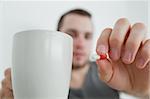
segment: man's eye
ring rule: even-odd
[[[91,39],[92,37],[92,35],[90,34],[86,34],[85,37],[85,39]]]
[[[70,36],[74,38],[75,37],[77,36],[73,33],[68,33]]]

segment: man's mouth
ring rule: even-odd
[[[81,53],[75,52],[72,54],[76,57],[80,57],[85,56],[85,53]]]

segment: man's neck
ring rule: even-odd
[[[89,63],[86,64],[84,64],[86,65],[79,68],[74,68],[72,71],[71,82],[70,87],[71,85],[71,88],[77,89],[81,88],[83,84],[87,73],[89,69],[90,65]]]

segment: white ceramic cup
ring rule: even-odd
[[[67,99],[68,94],[69,90],[69,86],[71,75],[72,60],[73,46],[73,39],[68,35],[64,33],[60,32],[56,32],[45,30],[29,30],[27,31],[23,31],[15,34],[13,41],[12,62],[12,83],[13,89],[14,99]]]

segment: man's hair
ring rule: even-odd
[[[72,10],[71,10],[63,14],[60,18],[58,22],[57,29],[57,31],[60,31],[60,29],[62,26],[65,16],[69,15],[70,14],[75,14],[83,16],[86,16],[90,18],[93,16],[87,11],[82,9],[74,9]]]

